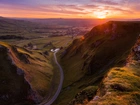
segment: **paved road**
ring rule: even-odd
[[[51,100],[50,100],[44,105],[51,105],[57,98],[60,93],[60,92],[62,88],[64,76],[62,67],[60,65],[57,60],[56,55],[56,53],[59,51],[55,51],[57,52],[54,52],[54,56],[55,62],[58,66],[60,71],[60,82],[57,90],[53,97],[52,96]]]

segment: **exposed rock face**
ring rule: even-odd
[[[16,57],[20,59],[19,60],[27,64],[30,64],[30,61],[28,59],[28,55],[27,54],[23,54],[17,51],[16,47],[12,46],[12,50],[14,51],[16,56],[18,56]],[[13,53],[11,52],[9,51],[9,53]],[[13,62],[13,61],[12,60],[12,62]]]
[[[22,69],[18,68],[9,56],[8,53],[8,49],[6,47],[2,46],[0,46],[0,63],[1,61],[0,66],[0,85],[1,83],[0,90],[0,104],[3,105],[13,105],[18,103],[18,104],[22,103],[23,104],[34,104],[36,102],[35,99],[31,98],[32,99],[28,99],[28,96],[30,96],[31,92],[29,92],[31,89],[30,85],[28,83],[25,79],[24,77],[24,73]]]
[[[95,86],[91,86],[89,87],[88,87],[77,94],[73,100],[69,103],[69,105],[73,105],[82,104],[83,105],[84,103],[84,105],[89,101],[92,99],[95,94],[97,90],[97,87]]]
[[[17,69],[17,74],[20,75],[24,75],[24,71],[22,69],[18,68]]]
[[[9,44],[4,42],[0,42],[0,87],[0,104],[3,105],[29,105],[38,104],[42,102],[47,96],[49,93],[50,87],[52,80],[53,74],[52,70],[53,68],[49,61],[45,55],[45,54],[34,51],[33,52],[28,50],[24,48]]]
[[[128,62],[133,62],[131,61],[135,60],[139,62],[140,60],[140,37],[138,37],[138,39],[133,48],[132,47],[132,51],[131,55],[130,55],[128,60],[130,61]]]

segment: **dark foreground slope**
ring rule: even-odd
[[[72,44],[62,53],[61,58],[61,64],[62,64],[65,76],[63,90],[55,104],[60,105],[66,105],[70,102],[71,105],[79,104],[83,102],[83,100],[86,96],[88,101],[92,99],[94,93],[97,89],[97,87],[106,73],[108,72],[109,68],[113,67],[114,66],[121,66],[126,64],[126,59],[131,50],[132,47],[135,43],[140,32],[140,22],[118,22],[112,21],[95,27],[88,33],[83,37],[79,39],[74,40]],[[75,95],[79,92],[81,92],[77,95]],[[83,92],[79,91],[83,90]],[[72,101],[70,100],[75,99]]]
[[[38,52],[33,51],[29,51],[23,48],[22,48],[15,46],[10,45],[2,42],[0,42],[0,87],[0,105],[31,105],[39,103],[45,99],[48,95],[49,93],[49,89],[51,82],[53,73],[52,72],[52,67],[47,59],[47,56],[44,55]]]

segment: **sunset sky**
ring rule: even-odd
[[[140,18],[140,0],[0,0],[0,16],[7,17],[34,18],[127,18],[125,19],[134,18]]]

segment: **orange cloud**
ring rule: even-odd
[[[140,11],[139,13],[140,7],[138,4],[126,5],[119,5],[119,3],[113,2],[106,0],[98,0],[101,1],[94,4],[76,4],[64,5],[60,4],[46,5],[29,6],[25,5],[16,5],[4,4],[0,4],[0,14],[5,17],[10,17],[27,18],[98,18],[97,14],[103,17],[110,18],[139,18],[140,16]],[[97,3],[101,3],[100,5]],[[106,4],[103,4],[104,3]]]

